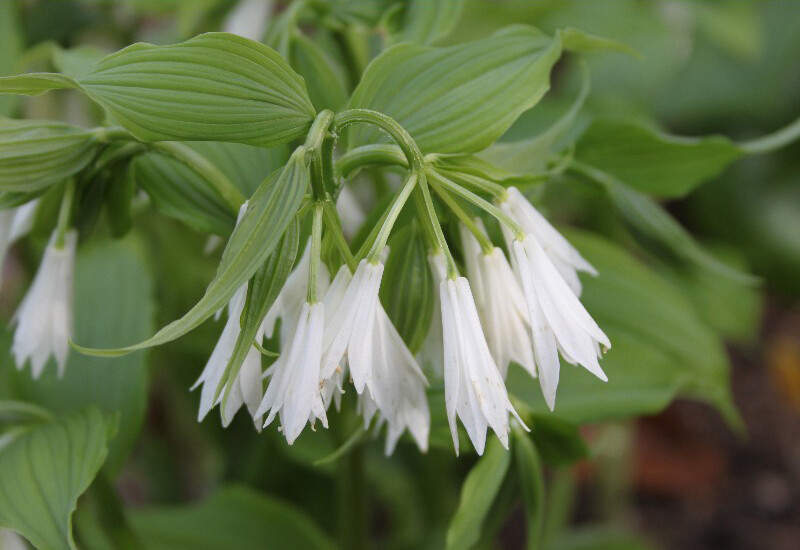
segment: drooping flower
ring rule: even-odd
[[[24,235],[28,233],[32,225],[38,201],[34,200],[16,208],[11,208],[0,211],[0,281],[2,278],[2,264],[8,250],[13,243]]]
[[[510,362],[515,361],[528,371],[532,376],[536,378],[536,367],[534,362],[527,310],[522,290],[502,250],[495,246],[489,254],[483,251],[474,235],[462,224],[461,231],[467,275],[473,286],[476,305],[486,335],[486,339],[492,356],[501,373],[505,377]]]
[[[448,278],[440,284],[440,291],[444,352],[445,398],[448,418],[456,452],[459,448],[456,417],[460,418],[478,454],[482,454],[485,447],[487,427],[491,427],[504,447],[508,448],[509,411],[523,424],[509,400],[503,380],[489,350],[478,316],[470,286],[466,278],[460,276],[454,280]]]
[[[17,325],[11,351],[20,370],[30,358],[33,378],[39,378],[48,359],[52,354],[57,362],[59,376],[63,375],[69,348],[69,341],[72,336],[73,316],[73,284],[75,253],[77,234],[74,230],[66,232],[62,247],[57,246],[57,232],[54,232],[45,250],[41,264],[32,284],[14,316],[14,321]]]
[[[330,285],[323,298],[326,313],[325,324],[326,328],[332,326],[333,318],[335,313],[341,305],[352,278],[352,274],[347,266],[342,265]],[[342,361],[335,368],[332,374],[321,381],[323,401],[327,410],[333,401],[339,410],[343,388],[343,382],[347,368],[346,361]]]
[[[289,444],[293,443],[308,422],[313,424],[318,418],[327,429],[327,417],[320,389],[320,369],[322,353],[325,312],[324,303],[312,303],[304,302],[295,329],[288,339],[288,346],[268,371],[271,378],[265,394],[257,412],[258,416],[269,412],[264,427],[273,421],[276,415],[280,417],[281,429]]]
[[[241,330],[240,319],[246,300],[247,282],[237,290],[228,303],[228,318],[218,341],[202,373],[192,388],[193,390],[202,385],[201,397],[197,420],[201,422],[211,409],[220,403],[224,394],[224,388],[215,402],[214,396],[232,355]],[[235,414],[244,403],[254,419],[257,429],[261,429],[261,419],[256,413],[262,398],[262,373],[260,352],[254,347],[250,348],[234,380],[224,409],[221,413],[223,426],[227,427]],[[262,335],[260,331],[256,338],[260,339]]]
[[[378,294],[384,268],[383,262],[373,264],[363,259],[359,264],[341,300],[341,304],[334,313],[326,331],[325,346],[322,367],[322,379],[329,378],[342,363],[346,356],[354,386],[359,394],[363,393],[364,389],[372,380],[373,333],[378,301]]]
[[[514,241],[513,247],[531,322],[535,358],[544,397],[550,409],[554,408],[560,368],[558,354],[559,350],[566,361],[583,366],[603,381],[607,381],[607,377],[599,365],[598,358],[601,354],[600,345],[610,349],[610,341],[590,316],[535,237],[528,235],[521,241]]]
[[[582,271],[597,276],[597,271],[546,219],[527,199],[516,187],[508,187],[507,192],[507,198],[500,205],[503,210],[522,226],[526,233],[532,235],[539,243],[550,260],[561,276],[576,295],[580,296],[582,288],[577,272]],[[509,249],[513,246],[508,242]]]
[[[354,192],[347,185],[340,188],[336,203],[336,207],[341,221],[343,234],[349,239],[352,239],[357,233],[366,220],[366,213],[358,201]]]

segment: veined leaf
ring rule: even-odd
[[[127,347],[110,350],[92,349],[72,344],[77,350],[87,354],[112,356],[121,355],[174,340],[196,327],[226,304],[240,286],[251,278],[273,251],[299,208],[310,179],[309,169],[305,157],[305,147],[299,147],[281,170],[277,170],[265,180],[251,198],[247,210],[233,232],[223,253],[217,272],[200,301],[180,319],[171,323],[147,340]]]
[[[100,468],[107,454],[107,443],[113,434],[115,422],[94,407],[49,421],[29,426],[18,432],[14,439],[0,449],[0,526],[11,528],[25,536],[35,547],[44,550],[75,550],[70,519],[78,498],[87,488]]]
[[[55,88],[80,87],[94,100],[108,110],[116,121],[142,141],[229,141],[261,146],[270,146],[303,137],[313,121],[315,111],[308,97],[303,80],[278,53],[262,44],[228,33],[207,33],[176,45],[160,46],[135,44],[102,59],[91,72],[72,79],[61,75],[44,73],[0,78],[0,93],[36,94]]]
[[[743,154],[741,149],[725,137],[718,136],[699,138],[686,138],[667,135],[638,124],[614,119],[596,119],[578,141],[575,156],[581,161],[610,174],[634,188],[649,194],[667,198],[684,196],[701,183],[718,175],[726,167]]]
[[[432,319],[434,287],[428,264],[424,242],[416,225],[412,224],[400,229],[390,240],[390,254],[386,264],[384,280],[381,286],[380,297],[388,315],[412,353],[418,352],[426,336]]]
[[[305,80],[311,101],[317,110],[329,109],[334,110],[340,109],[347,103],[348,93],[344,70],[318,45],[303,34],[299,33],[292,40],[290,57],[292,65]]]
[[[463,6],[463,0],[443,0],[432,2],[428,0],[408,0],[404,3],[404,10],[400,11],[401,20],[398,25],[398,32],[391,36],[392,42],[411,42],[421,44],[432,44],[445,37],[454,29],[459,20]]]
[[[445,48],[433,48],[410,44],[401,44],[388,49],[369,65],[350,100],[350,107],[374,109],[394,118],[409,132],[425,153],[468,153],[484,149],[501,136],[522,112],[534,106],[549,88],[549,72],[561,54],[560,36],[550,37],[531,27],[514,26],[481,40]],[[373,127],[359,126],[352,129],[350,147],[385,141],[385,137]]]
[[[486,452],[478,461],[468,475],[462,487],[459,505],[448,529],[446,543],[447,550],[468,550],[480,539],[482,525],[493,504],[508,471],[510,463],[510,453],[504,449],[497,438],[491,437],[487,443]]]
[[[92,131],[57,122],[0,119],[0,191],[19,192],[35,192],[62,181],[83,169],[90,161],[95,151],[96,141],[95,135]]]

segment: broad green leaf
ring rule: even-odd
[[[136,510],[131,513],[131,520],[134,530],[145,541],[147,550],[220,550],[234,547],[238,550],[334,550],[336,545],[310,518],[290,504],[271,498],[244,487],[229,486],[221,488],[207,500],[198,504],[181,507],[167,507]]]
[[[91,73],[78,77],[77,82],[88,95],[108,110],[116,121],[142,141],[228,141],[267,147],[304,137],[315,115],[301,77],[295,73],[283,58],[267,46],[234,35],[223,33],[208,33],[178,44],[166,46],[135,44],[103,59]],[[0,88],[12,85],[0,78]]]
[[[399,13],[400,19],[397,32],[391,38],[393,42],[411,42],[421,44],[433,44],[450,34],[456,26],[460,17],[463,6],[463,0],[443,0],[432,2],[428,0],[408,0],[404,3],[404,9]]]
[[[312,103],[318,111],[326,109],[339,110],[348,102],[348,92],[344,69],[318,45],[306,36],[299,33],[292,40],[290,51],[290,57],[293,67],[305,80]]]
[[[19,57],[23,48],[23,42],[20,21],[18,15],[19,6],[13,2],[0,2],[0,53],[0,76],[5,76],[18,72]],[[17,104],[17,98],[5,96],[0,96],[0,116],[8,116],[13,112]]]
[[[187,146],[200,154],[213,164],[235,184],[247,198],[251,196],[265,178],[275,170],[284,165],[289,157],[289,149],[285,146],[279,146],[266,149],[243,144],[219,142],[188,142]]]
[[[32,380],[28,371],[18,371],[6,360],[15,395],[58,412],[67,412],[94,405],[106,412],[119,414],[119,431],[111,445],[105,468],[115,472],[122,466],[135,441],[144,417],[149,376],[143,351],[116,359],[89,357],[73,352],[69,356],[63,377],[58,377],[52,364],[38,380]],[[75,338],[90,345],[123,345],[133,339],[146,337],[152,330],[154,315],[152,277],[145,266],[134,241],[126,239],[81,249],[77,256],[75,278]]]
[[[741,149],[725,137],[717,136],[698,138],[686,138],[667,135],[636,123],[611,119],[596,119],[578,141],[575,155],[577,159],[608,173],[634,188],[643,192],[661,197],[682,197],[701,183],[718,175],[732,162],[742,155]]]
[[[645,540],[637,534],[605,526],[589,526],[565,533],[546,545],[544,550],[654,550],[658,547]]]
[[[575,123],[577,117],[590,92],[591,82],[586,65],[582,65],[583,80],[579,94],[571,106],[562,116],[543,132],[533,137],[527,139],[509,142],[502,142],[494,144],[481,154],[483,158],[510,171],[535,174],[543,171],[546,167],[548,155],[554,152],[557,143],[564,138]]]
[[[113,435],[114,422],[97,409],[91,408],[63,416],[52,421],[31,425],[17,433],[15,438],[0,449],[0,526],[13,529],[23,535],[39,550],[75,550],[70,519],[78,498],[87,488],[103,463],[107,453],[107,444]]]
[[[300,229],[297,221],[293,220],[284,234],[279,246],[249,281],[245,305],[240,318],[241,329],[227,365],[225,374],[221,377],[220,384],[224,384],[225,390],[221,408],[223,412],[223,423],[231,420],[224,417],[228,398],[241,367],[254,342],[265,317],[283,287],[295,261],[299,245]]]
[[[390,254],[386,264],[385,275],[381,288],[380,297],[388,315],[412,353],[417,353],[422,345],[427,334],[432,318],[435,290],[428,263],[426,249],[420,232],[416,224],[411,224],[399,230],[389,241]]]
[[[200,301],[180,319],[169,324],[150,338],[137,344],[112,350],[91,349],[84,346],[72,345],[80,351],[87,354],[115,356],[158,345],[175,339],[195,328],[227,303],[239,287],[251,278],[273,251],[299,208],[310,180],[309,168],[305,159],[305,147],[300,147],[294,153],[285,167],[266,178],[251,198],[247,210],[233,232],[223,253],[217,272]]]
[[[79,87],[75,80],[66,76],[54,73],[31,73],[23,75],[0,77],[0,93],[7,94],[29,95],[33,96],[41,94],[51,90],[62,89],[70,89]]]
[[[350,107],[374,109],[394,118],[409,132],[425,153],[468,153],[484,149],[501,136],[521,113],[535,105],[549,88],[549,72],[561,53],[560,36],[550,37],[530,27],[514,26],[481,40],[445,48],[434,48],[410,44],[400,44],[385,51],[369,65],[350,100]],[[359,126],[352,129],[350,147],[387,140],[379,131],[371,127]]]
[[[589,312],[611,340],[612,348],[600,362],[610,381],[604,383],[581,368],[563,363],[554,416],[579,424],[655,413],[663,409],[677,394],[714,404],[734,427],[740,426],[738,414],[731,400],[729,376],[730,364],[721,340],[698,316],[693,306],[680,291],[619,247],[601,238],[570,231],[569,238],[600,274],[596,277],[585,277],[581,299]],[[538,383],[518,368],[512,368],[507,384],[510,391],[538,412],[549,416]]]
[[[644,59],[642,55],[635,49],[622,42],[615,40],[589,34],[574,28],[564,28],[561,32],[563,46],[564,50],[577,53],[586,53],[596,51],[614,51],[630,55],[640,60]]]
[[[515,426],[512,432],[513,436],[512,440],[516,475],[518,480],[525,510],[527,528],[528,548],[540,548],[543,534],[544,507],[546,506],[545,495],[545,487],[542,463],[536,448],[528,435],[520,428]]]
[[[487,443],[485,455],[480,458],[468,475],[462,487],[459,505],[448,529],[446,546],[447,550],[468,550],[479,540],[483,523],[492,506],[509,468],[511,454],[505,449],[496,438],[490,437]]]
[[[35,192],[62,181],[83,169],[91,161],[96,149],[96,138],[92,131],[57,122],[0,119],[0,191],[21,192]]]

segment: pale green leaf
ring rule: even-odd
[[[96,149],[96,140],[94,132],[58,122],[0,119],[0,191],[23,192],[35,192],[62,181],[80,171],[91,161]]]
[[[448,528],[446,543],[447,550],[468,550],[480,539],[483,522],[488,514],[499,491],[510,465],[510,454],[495,437],[490,437],[486,447],[486,452],[472,469],[463,484],[458,508]]]
[[[276,171],[265,180],[251,198],[246,212],[233,232],[224,251],[216,274],[200,301],[180,319],[169,324],[149,339],[131,346],[110,350],[99,350],[73,344],[75,348],[84,353],[99,355],[121,355],[174,340],[198,326],[227,303],[239,287],[251,278],[273,251],[299,208],[310,179],[309,169],[305,157],[305,149],[301,147],[292,156],[284,168]]]
[[[596,119],[578,141],[575,156],[581,161],[609,173],[630,186],[643,192],[661,197],[682,197],[703,182],[717,176],[731,163],[742,155],[742,150],[725,137],[717,136],[698,138],[689,138],[667,135],[636,123],[612,119]]]
[[[143,141],[175,140],[180,141],[229,141],[261,146],[270,146],[304,137],[315,115],[302,78],[294,72],[286,61],[273,50],[263,45],[238,36],[224,33],[208,33],[178,44],[166,46],[135,44],[103,59],[92,72],[77,79],[82,89],[93,99],[106,108],[117,122]]]
[[[530,27],[516,26],[504,30],[485,39],[446,48],[434,48],[410,44],[400,44],[387,50],[369,65],[350,100],[350,107],[372,109],[393,117],[409,132],[425,153],[467,153],[484,149],[501,136],[521,113],[535,105],[548,90],[550,70],[561,55],[560,37],[550,37]],[[385,137],[376,129],[364,126],[352,128],[350,147],[384,141]]]
[[[429,0],[407,0],[404,4],[404,9],[401,13],[401,19],[397,33],[391,37],[393,42],[411,42],[421,44],[433,44],[450,34],[456,26],[459,20],[463,6],[463,0],[441,0],[433,2]]]
[[[154,508],[132,511],[131,520],[134,530],[144,540],[148,550],[220,550],[234,547],[238,550],[335,550],[336,546],[330,538],[302,512],[289,504],[266,496],[244,487],[229,486],[221,488],[208,500],[191,506]]]
[[[107,444],[114,431],[114,422],[94,407],[63,416],[51,421],[28,426],[17,433],[15,438],[0,449],[0,526],[13,529],[27,538],[39,550],[75,550],[70,519],[78,498],[87,488],[103,463],[107,453]]]
[[[29,95],[33,96],[41,94],[51,90],[78,88],[78,84],[73,79],[66,76],[54,73],[30,73],[23,75],[0,77],[0,93],[9,94]]]
[[[627,44],[619,41],[598,36],[587,33],[574,28],[564,28],[561,32],[563,46],[564,50],[577,53],[586,53],[596,51],[613,51],[627,54],[640,60],[644,59],[641,53]]]

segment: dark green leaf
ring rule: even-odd
[[[70,520],[78,498],[86,489],[100,468],[107,454],[107,444],[114,431],[114,422],[94,407],[61,417],[55,420],[30,426],[16,433],[13,439],[0,448],[0,526],[11,528],[25,536],[37,548],[43,550],[75,550]]]
[[[83,169],[93,157],[96,147],[96,138],[92,131],[57,122],[40,121],[0,119],[0,191],[27,192],[34,192],[64,180]]]
[[[308,517],[291,505],[266,496],[244,487],[222,487],[206,502],[186,507],[171,507],[137,510],[130,515],[135,532],[142,537],[148,550],[217,550],[234,547],[238,550],[333,550],[337,547]]]
[[[388,315],[412,353],[416,354],[422,345],[427,334],[432,318],[435,289],[428,264],[426,251],[422,236],[415,223],[398,230],[389,241],[390,254],[386,264],[384,280],[381,286],[380,297]]]
[[[657,547],[643,539],[637,534],[603,526],[582,527],[583,528],[564,534],[545,546],[545,550],[655,550]]]
[[[106,201],[106,212],[112,234],[116,238],[123,236],[131,229],[133,224],[131,211],[132,203],[136,189],[136,181],[127,165],[118,167],[111,175],[111,180],[108,187]]]
[[[581,161],[604,171],[640,191],[662,197],[681,197],[701,183],[716,176],[732,162],[742,155],[740,148],[725,137],[717,136],[698,138],[686,138],[667,135],[636,123],[611,119],[596,119],[578,141],[575,156]]]
[[[410,134],[425,153],[468,153],[484,149],[501,136],[522,112],[534,106],[549,88],[549,72],[561,53],[560,37],[550,37],[530,27],[515,26],[482,40],[445,48],[433,48],[410,44],[401,44],[388,49],[370,64],[350,100],[350,107],[373,109],[395,118]],[[386,140],[380,132],[370,127],[355,127],[352,132],[351,147]]]
[[[510,453],[504,449],[497,438],[491,437],[487,443],[485,455],[480,459],[470,472],[463,484],[458,508],[448,528],[446,550],[468,550],[479,540],[483,523],[492,506],[508,470],[510,462]]]
[[[567,465],[589,456],[589,449],[580,434],[578,427],[572,423],[551,415],[535,414],[531,417],[532,431],[530,435],[543,459],[547,464],[559,465]]]
[[[513,431],[513,448],[517,477],[519,481],[520,490],[526,514],[528,548],[533,549],[541,548],[538,542],[542,539],[545,501],[545,488],[542,464],[536,448],[531,441],[529,436],[521,428],[515,427]]]

